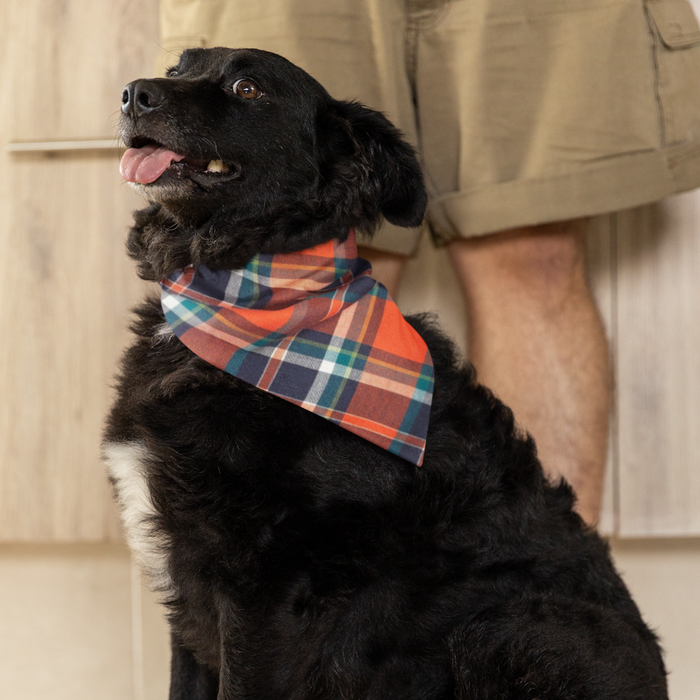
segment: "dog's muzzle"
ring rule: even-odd
[[[137,118],[149,114],[165,105],[167,101],[165,92],[153,81],[140,79],[132,82],[125,87],[122,94],[122,113],[133,118]]]

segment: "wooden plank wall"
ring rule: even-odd
[[[622,213],[617,218],[617,330],[618,424],[619,534],[624,537],[700,535],[700,319],[700,193],[693,192],[671,198],[656,205]]]
[[[158,0],[96,3],[85,0],[7,0],[1,4],[0,68],[5,98],[0,103],[0,247],[4,263],[0,283],[2,326],[0,337],[0,393],[0,541],[105,541],[121,537],[98,454],[101,425],[110,401],[109,383],[127,335],[127,309],[143,292],[122,249],[130,211],[141,203],[119,179],[116,155],[106,152],[54,155],[10,155],[5,149],[7,141],[114,137],[121,89],[128,80],[151,73],[158,50]],[[700,258],[697,230],[700,219],[700,195],[690,193],[650,207],[598,219],[591,223],[590,275],[611,337],[617,387],[603,530],[631,537],[700,534],[700,471],[695,467],[700,453],[700,366],[697,360],[700,290],[695,274]],[[464,344],[465,332],[460,293],[443,254],[426,247],[410,265],[399,301],[408,310],[436,309],[451,334]]]
[[[3,178],[0,206],[3,214],[0,248],[4,271],[0,279],[1,309],[0,364],[2,368],[0,414],[0,538],[5,541],[96,541],[118,539],[121,534],[98,453],[103,419],[110,402],[109,386],[126,336],[127,310],[142,292],[123,250],[129,212],[141,204],[118,175],[118,153],[12,154],[5,149],[8,141],[115,137],[121,90],[128,81],[151,71],[158,44],[157,2],[138,3],[127,0],[99,3],[88,0],[7,0],[2,3],[3,96],[0,129],[0,172]]]

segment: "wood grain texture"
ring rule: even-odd
[[[132,649],[129,584],[129,556],[124,545],[107,544],[93,545],[13,545],[0,545],[0,616],[2,632],[0,636],[0,696],[5,700],[134,700],[132,692]]]
[[[1,279],[0,392],[0,541],[93,541],[119,537],[119,529],[98,456],[99,433],[109,402],[109,383],[126,336],[127,309],[142,292],[122,249],[130,210],[140,204],[118,178],[116,157],[107,153],[54,155],[10,154],[5,151],[7,141],[62,139],[105,139],[115,135],[121,87],[132,78],[151,74],[158,52],[158,0],[117,0],[108,4],[79,0],[6,0],[0,4],[0,68],[4,97],[0,104],[0,249],[4,263]],[[697,359],[700,312],[698,285],[700,198],[690,193],[660,205],[596,220],[591,227],[589,261],[592,284],[613,342],[617,375],[617,412],[602,529],[625,536],[700,535],[700,422],[700,364]],[[427,247],[410,264],[399,299],[403,310],[439,309],[443,324],[464,349],[466,334],[461,295],[444,253]]]
[[[619,531],[620,536],[687,536],[700,534],[700,352],[700,236],[700,193],[689,193],[671,198],[656,205],[619,214],[618,239],[618,342],[617,371],[619,387],[619,480],[620,484]]]
[[[116,1],[108,4],[79,0],[9,0],[2,5],[3,88],[6,96],[0,116],[2,191],[0,249],[4,263],[0,286],[1,304],[0,364],[3,368],[0,391],[0,541],[96,541],[120,538],[118,521],[98,453],[103,420],[110,403],[110,383],[127,336],[128,310],[143,292],[123,248],[130,212],[141,204],[119,177],[117,155],[106,153],[67,154],[55,156],[6,153],[6,141],[104,137],[115,133],[122,86],[135,77],[150,73],[157,47],[157,2]]]
[[[149,590],[147,582],[138,570],[137,565],[133,563],[135,574],[132,586],[132,608],[139,613],[134,616],[134,635],[140,637],[139,643],[142,650],[141,659],[134,662],[135,686],[134,700],[163,700],[168,697],[171,652],[169,628],[166,619],[166,609],[161,601],[163,597]]]

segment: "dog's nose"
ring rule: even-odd
[[[154,81],[142,80],[137,80],[126,86],[122,94],[122,113],[137,117],[147,114],[161,107],[165,103],[166,99],[165,93]]]

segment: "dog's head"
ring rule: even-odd
[[[185,265],[204,263],[211,267],[231,269],[244,265],[254,254],[298,251],[332,238],[345,239],[351,226],[370,233],[382,217],[399,226],[417,226],[423,218],[427,200],[421,172],[413,150],[384,116],[357,103],[334,100],[316,80],[281,56],[259,50],[215,48],[186,50],[165,78],[133,81],[123,90],[120,132],[129,149],[122,159],[122,173],[152,204],[137,214],[128,249],[139,262],[141,276],[156,280]]]

